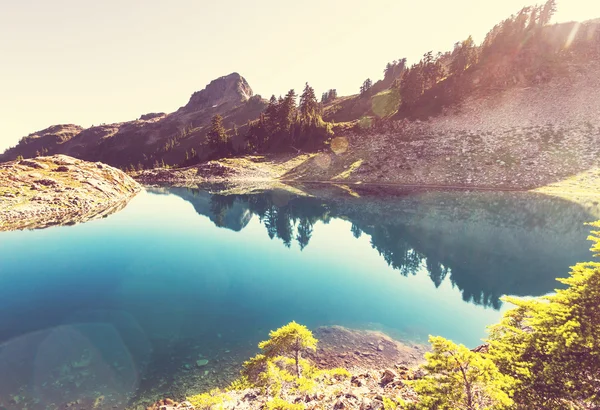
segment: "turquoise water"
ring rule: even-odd
[[[255,352],[258,341],[266,339],[268,331],[294,320],[311,327],[341,325],[353,328],[382,330],[399,339],[423,343],[429,334],[438,334],[473,347],[485,336],[485,326],[496,321],[507,307],[498,299],[503,295],[534,296],[550,293],[558,285],[554,278],[565,275],[570,265],[589,258],[586,222],[597,219],[583,208],[569,202],[531,194],[455,192],[407,192],[365,188],[351,196],[341,191],[311,191],[317,197],[298,197],[279,190],[256,195],[212,195],[203,189],[155,188],[137,195],[123,211],[102,219],[74,226],[56,227],[43,230],[0,233],[0,406],[9,409],[83,408],[132,408],[162,396],[178,397],[226,383],[238,373],[241,362]],[[207,358],[210,364],[198,370],[196,359]]]

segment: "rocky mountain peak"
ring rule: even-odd
[[[218,78],[210,82],[203,90],[193,93],[187,105],[181,109],[187,111],[196,111],[224,104],[235,105],[248,100],[253,95],[253,91],[245,79],[239,73],[232,73]]]

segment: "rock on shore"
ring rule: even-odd
[[[99,162],[91,163],[63,155],[48,156],[31,159],[17,160],[0,164],[0,231],[37,228],[81,222],[106,215],[122,208],[128,200],[141,189],[140,185],[122,171]]]

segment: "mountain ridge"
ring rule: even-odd
[[[204,89],[194,92],[187,103],[172,113],[147,113],[134,120],[109,124],[103,124],[86,128],[73,124],[60,124],[51,126],[23,137],[16,146],[8,149],[0,156],[0,161],[13,160],[20,156],[30,158],[44,155],[63,154],[90,161],[100,161],[122,168],[141,165],[147,166],[153,163],[176,163],[182,160],[187,150],[196,149],[203,144],[207,127],[212,117],[217,114],[223,116],[225,125],[229,127],[240,126],[257,117],[266,106],[266,102],[258,95],[254,94],[246,79],[238,73],[234,72],[211,81]],[[182,139],[186,139],[181,143],[174,143]]]

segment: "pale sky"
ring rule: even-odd
[[[236,71],[246,78],[255,92],[267,98],[272,94],[283,94],[292,87],[300,91],[307,80],[319,93],[335,87],[340,95],[355,94],[364,78],[381,79],[386,62],[403,57],[414,63],[426,51],[445,51],[472,33],[478,44],[495,24],[534,0],[306,0],[302,1],[274,0],[170,0],[0,0],[0,151],[15,144],[23,136],[54,124],[73,123],[84,126],[130,120],[149,112],[172,112],[187,102],[192,92],[201,89],[214,78]],[[558,0],[558,12],[553,21],[585,20],[600,17],[600,0]]]

